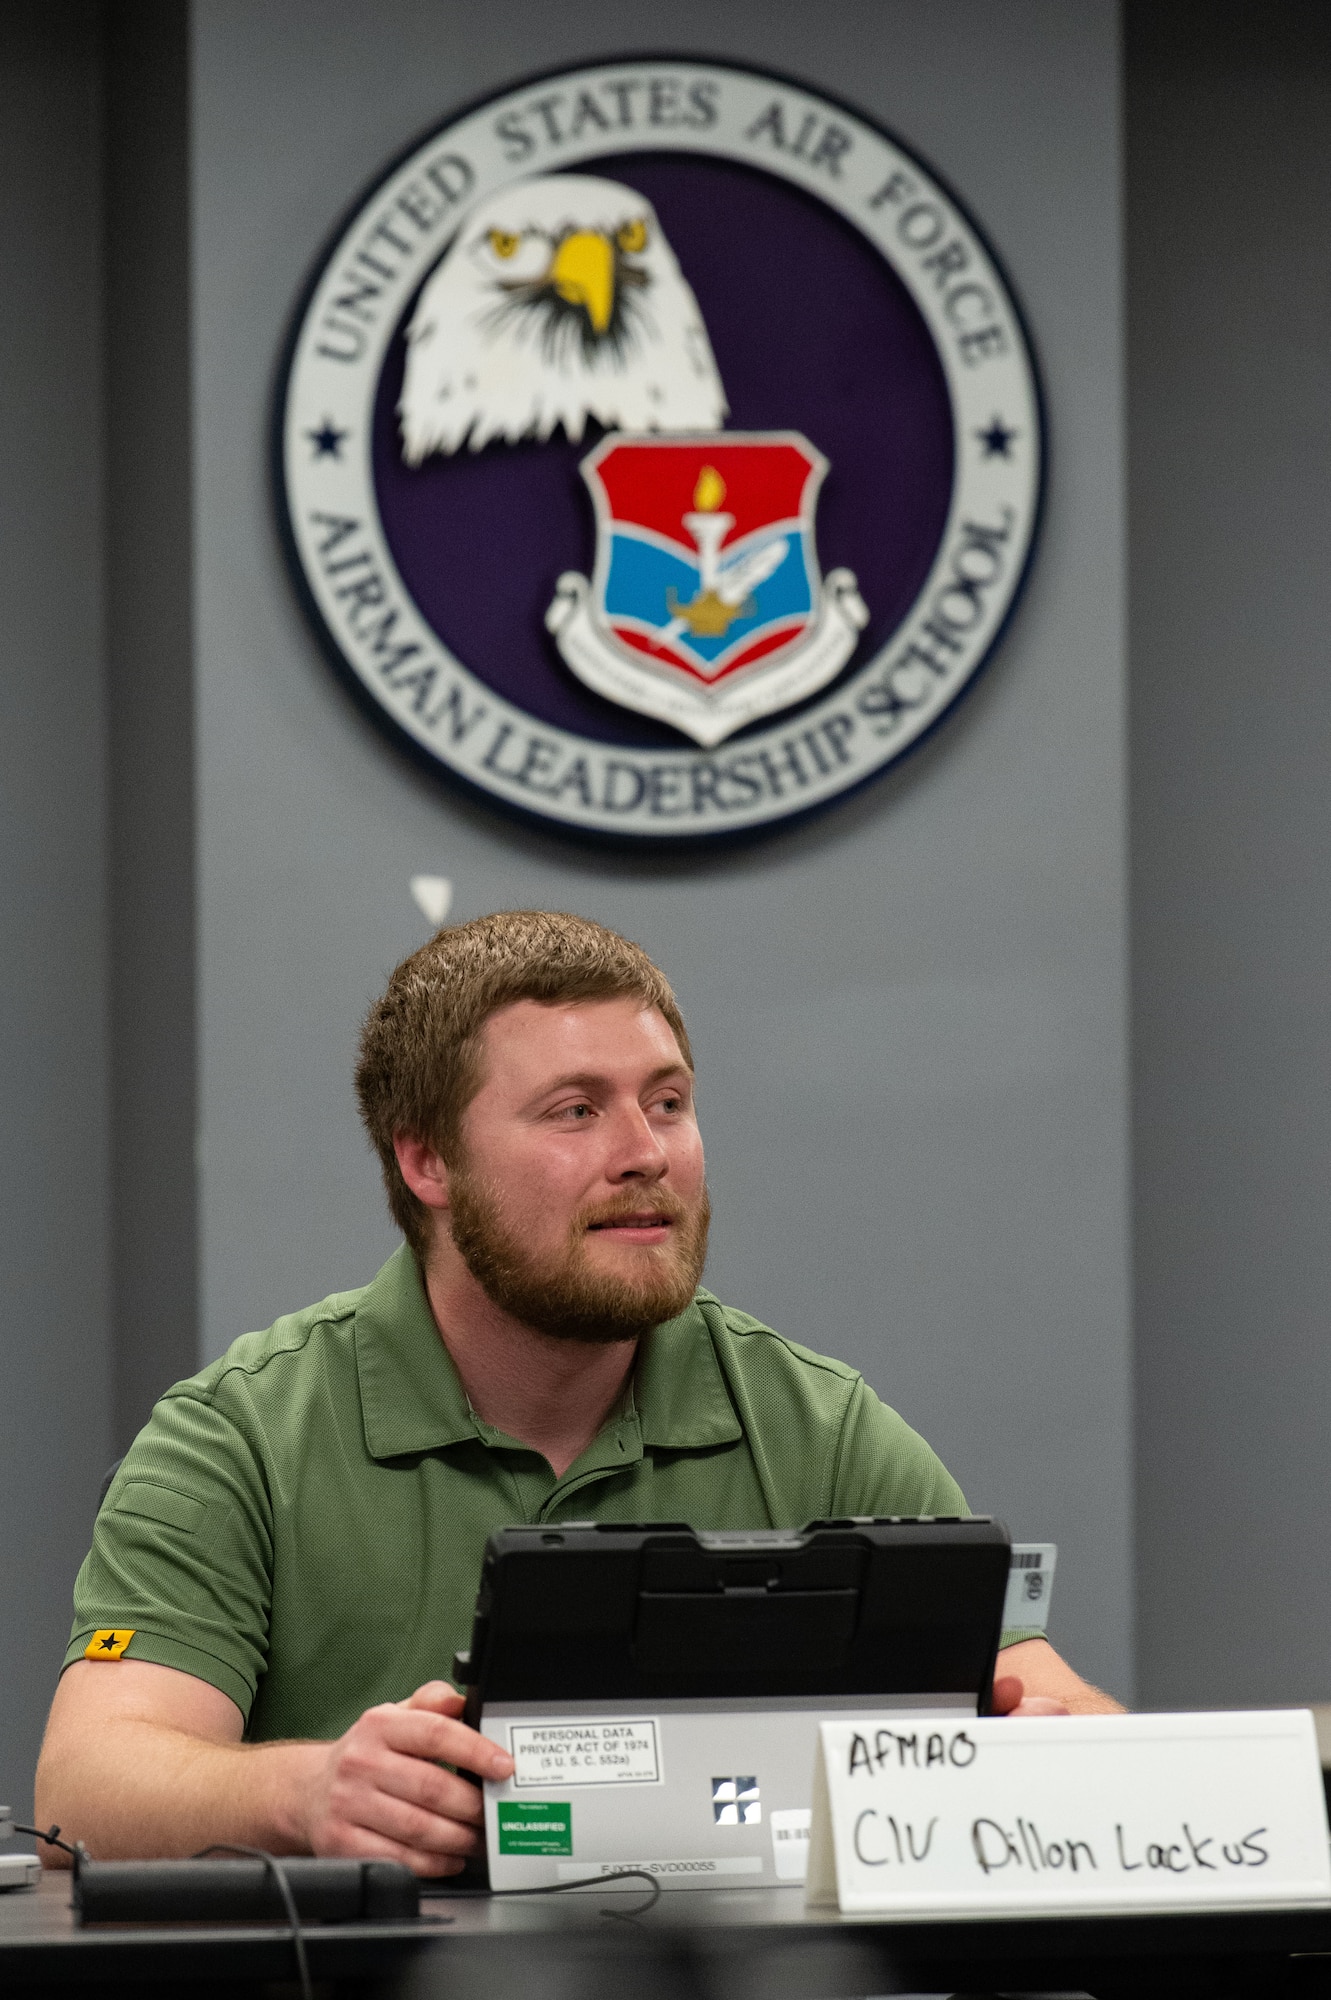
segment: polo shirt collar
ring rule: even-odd
[[[643,1445],[677,1449],[697,1449],[739,1440],[744,1430],[727,1388],[703,1307],[715,1303],[711,1294],[700,1290],[684,1313],[654,1329],[646,1338],[635,1375],[634,1394]]]
[[[403,1243],[366,1289],[356,1308],[355,1345],[366,1440],[371,1456],[379,1460],[428,1450],[477,1437],[474,1418],[455,1367],[441,1339],[426,1296],[420,1268],[409,1246]]]
[[[434,1322],[416,1257],[403,1243],[364,1292],[356,1308],[355,1345],[366,1440],[371,1456],[381,1460],[477,1439],[476,1422],[456,1370]],[[633,1396],[643,1447],[696,1449],[739,1440],[744,1431],[725,1383],[703,1308],[714,1301],[702,1291],[684,1313],[653,1330],[644,1343],[635,1376]]]

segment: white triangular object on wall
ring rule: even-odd
[[[441,876],[420,874],[412,877],[410,881],[410,889],[413,900],[431,924],[437,928],[443,924],[449,912],[453,898],[453,885],[450,879]]]

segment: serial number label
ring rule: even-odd
[[[509,1739],[515,1766],[512,1782],[515,1788],[544,1788],[556,1781],[562,1785],[653,1784],[661,1782],[657,1729],[655,1720],[593,1720],[510,1724]]]

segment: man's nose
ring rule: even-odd
[[[659,1179],[668,1169],[669,1157],[641,1106],[635,1105],[624,1109],[613,1121],[611,1152],[606,1168],[608,1178],[622,1180],[638,1178]]]

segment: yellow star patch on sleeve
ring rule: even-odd
[[[103,1629],[95,1632],[85,1650],[85,1658],[92,1660],[120,1660],[134,1634],[134,1629],[123,1630]]]

